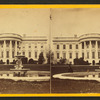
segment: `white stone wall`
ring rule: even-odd
[[[65,52],[66,54],[66,59],[73,64],[73,61],[76,57],[76,53],[78,53],[78,58],[81,58],[82,57],[82,53],[84,53],[84,60],[87,61],[92,64],[94,59],[94,61],[96,62],[94,63],[99,63],[100,59],[98,56],[98,52],[100,52],[100,46],[99,48],[100,44],[100,34],[92,33],[94,34],[86,34],[79,37],[69,37],[71,38],[65,37],[54,37],[53,40],[53,49],[55,61],[59,61],[59,60],[62,56],[63,59],[63,57],[62,53]],[[60,57],[58,60],[57,58],[57,52],[60,53]],[[64,43],[66,45],[66,49],[64,51],[63,47]],[[69,49],[69,45],[72,45],[72,49]],[[84,44],[84,49],[82,49],[82,44]],[[72,53],[72,58],[70,58],[70,53]],[[60,48],[58,49],[57,50],[57,46],[58,44]],[[87,49],[87,42],[89,42],[88,47]],[[76,49],[76,45],[78,45],[78,49]],[[89,58],[87,58],[87,54],[89,54]],[[93,52],[94,54],[94,58],[93,57]],[[94,48],[93,46],[94,43]]]

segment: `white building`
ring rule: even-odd
[[[88,61],[90,63],[94,63],[92,62],[99,63],[100,61],[100,34],[94,33],[89,34],[81,35],[82,36],[78,37],[76,35],[73,37],[53,37],[52,40],[53,45],[52,46],[52,50],[54,53],[54,61],[59,61],[61,57],[66,59],[73,64],[73,60],[76,58],[78,58],[83,57],[85,61]],[[46,60],[47,60],[46,55],[47,51],[49,51],[48,49],[49,45],[47,37],[41,36],[25,36],[27,35],[22,36],[17,34],[11,33],[2,33],[4,34],[0,34],[0,60],[1,60],[6,63],[9,62],[13,62],[14,58],[15,59],[14,55],[15,57],[18,53],[18,49],[19,45],[21,47],[21,51],[22,55],[23,55],[28,58],[28,60],[32,58],[34,60],[38,60],[39,56],[39,55],[42,51],[45,59]]]
[[[22,55],[23,55],[29,59],[38,60],[39,56],[39,55],[42,51],[45,59],[46,59],[46,54],[47,42],[47,38],[43,36],[31,37],[33,36],[26,36],[24,35],[23,37],[20,35],[12,33],[2,33],[4,34],[0,34],[0,60],[1,60],[6,63],[8,62],[10,63],[11,61],[12,63],[15,58],[14,55],[15,57],[18,53],[18,49],[19,45],[21,47],[21,51]]]
[[[99,63],[100,59],[100,34],[94,33],[89,34],[81,35],[82,36],[78,37],[76,35],[73,37],[53,37],[53,45],[54,59],[58,60],[56,61],[58,62],[61,57],[64,58],[68,59],[70,63],[71,61],[73,64],[73,60],[76,58],[78,58],[83,57],[85,61],[87,61],[92,64],[93,62],[95,63]]]

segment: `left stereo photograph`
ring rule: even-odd
[[[0,9],[0,23],[1,21],[0,28],[0,93],[3,94],[30,94],[50,93],[50,46],[50,9],[45,8],[39,9],[33,8],[29,8],[19,9],[14,8],[10,9]]]

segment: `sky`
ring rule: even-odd
[[[100,33],[100,8],[55,8],[53,9],[52,10],[52,36],[56,36],[54,37],[58,36],[61,37],[59,36],[65,37],[63,36],[71,37],[75,35],[79,36],[83,34],[92,33]]]
[[[0,9],[0,33],[16,33],[21,35],[25,34],[31,36],[29,35],[38,36],[48,36],[49,32],[49,21],[50,9],[44,8],[41,9],[37,8],[38,9],[34,8],[30,8],[24,9],[26,8],[22,9],[24,8],[18,9],[20,8],[16,8],[12,9],[10,8],[8,9]]]
[[[7,9],[3,8],[5,9],[0,9],[0,33],[16,33],[21,35],[26,34],[26,35],[39,36],[45,36],[49,37],[51,32],[51,36],[53,37],[57,36],[62,37],[66,36],[67,37],[74,37],[72,36],[77,35],[79,36],[83,34],[92,33],[100,33],[100,8],[51,8],[53,9],[47,8],[20,8],[9,8]],[[51,22],[50,20],[50,13],[52,17],[52,18]]]

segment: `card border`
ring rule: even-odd
[[[5,8],[100,8],[100,4],[45,4],[47,5],[43,4],[17,4],[19,5],[15,4],[0,4],[0,9]],[[0,97],[99,97],[100,95],[100,93],[51,93],[47,94],[0,94]]]

